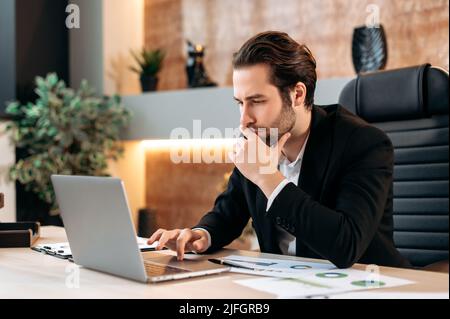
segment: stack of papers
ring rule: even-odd
[[[64,259],[67,259],[72,257],[70,246],[68,242],[63,242],[59,243],[45,244],[40,244],[33,247],[30,249]],[[137,237],[138,246],[142,252],[147,251],[154,251],[159,242],[156,242],[151,245],[147,245],[147,238]]]
[[[329,296],[362,290],[370,290],[380,288],[387,288],[411,284],[415,282],[407,280],[382,275],[376,265],[369,265],[365,271],[352,269],[338,269],[333,264],[326,262],[322,263],[291,260],[287,260],[260,258],[233,255],[220,259],[225,264],[231,265],[231,271],[233,272],[263,276],[264,278],[247,279],[234,281],[237,283],[246,287],[273,294],[280,298],[329,298]]]
[[[330,299],[449,299],[449,292],[433,293],[421,293],[399,292],[393,292],[371,291],[361,291],[359,292],[355,292],[339,294],[331,296],[330,295]]]

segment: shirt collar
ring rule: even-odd
[[[281,155],[280,161],[280,165],[284,165],[290,168],[292,168],[298,165],[301,161],[303,157],[308,139],[309,137],[309,131],[308,134],[302,147],[297,157],[293,162],[289,162],[289,160],[283,155]]]

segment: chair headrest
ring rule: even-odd
[[[449,114],[449,72],[443,69],[424,64],[424,65],[371,73],[363,74],[352,80],[345,86],[339,98],[339,103],[369,122],[379,122],[422,118],[437,114]]]

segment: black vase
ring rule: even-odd
[[[155,76],[151,75],[141,74],[140,79],[141,87],[143,92],[156,91],[158,82],[158,78]]]
[[[371,72],[381,70],[386,66],[387,60],[387,44],[384,29],[381,24],[379,27],[365,27],[367,26],[358,27],[354,29],[352,45],[352,54],[353,62],[356,73]]]

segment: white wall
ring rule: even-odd
[[[103,32],[102,28],[103,24],[103,0],[72,0],[69,2],[79,6],[80,10],[80,29],[70,29],[69,34],[69,65],[70,83],[73,88],[78,88],[81,80],[86,79],[101,95],[104,85],[103,80],[104,76],[103,63]]]
[[[77,87],[82,79],[87,79],[96,89],[98,93],[110,95],[116,93],[124,95],[141,93],[138,75],[134,74],[128,67],[134,63],[130,54],[130,49],[137,50],[142,48],[144,40],[144,0],[71,0],[70,2],[79,6],[80,10],[80,29],[70,29],[69,36],[70,64],[70,79],[73,87]]]
[[[0,0],[0,37],[1,41],[0,48],[0,106],[0,112],[1,114],[6,106],[6,101],[13,100],[15,95],[15,0]],[[11,222],[16,220],[16,205],[15,184],[9,181],[7,176],[9,168],[15,161],[15,150],[9,141],[9,136],[4,134],[4,129],[7,122],[0,120],[0,192],[5,193],[5,207],[0,210],[0,222]]]
[[[146,206],[145,199],[145,146],[139,141],[126,141],[124,144],[124,156],[116,162],[111,161],[109,164],[109,171],[112,176],[120,177],[124,182],[128,200],[135,224],[138,222],[137,215],[138,210]]]
[[[71,29],[69,33],[70,41],[70,67],[71,85],[77,87],[82,79],[87,79],[91,85],[97,89],[98,94],[111,95],[117,93],[123,95],[140,94],[140,87],[138,75],[129,70],[129,66],[134,64],[129,49],[138,50],[142,48],[144,39],[144,0],[71,0],[70,2],[78,5],[80,9],[80,29]],[[136,223],[136,213],[139,208],[145,207],[144,178],[144,170],[145,156],[139,142],[126,142],[124,158],[115,163],[111,161],[108,166],[111,175],[119,177],[124,181],[130,206]]]
[[[144,40],[144,0],[106,0],[103,5],[103,58],[104,80],[104,93],[110,95],[116,93],[123,95],[134,94],[139,94],[141,91],[138,75],[129,70],[129,66],[135,64],[130,53],[131,49],[135,51],[142,48]]]
[[[121,95],[137,94],[141,92],[138,75],[129,70],[129,66],[134,64],[129,49],[136,50],[142,49],[144,38],[144,0],[103,0],[103,51],[102,55],[103,71],[103,94],[110,95],[117,93]],[[144,148],[139,141],[124,142],[124,157],[117,162],[109,162],[109,171],[111,175],[121,178],[124,182],[128,200],[135,224],[137,225],[137,210],[145,207],[145,159]]]
[[[10,166],[15,163],[15,151],[14,147],[10,142],[9,135],[4,133],[6,122],[0,120],[0,192],[4,193],[5,197],[5,204],[4,208],[0,209],[0,222],[12,222],[16,221],[16,204],[15,183],[11,182],[8,177],[8,173]]]

